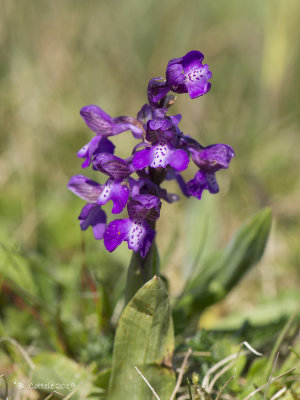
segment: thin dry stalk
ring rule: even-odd
[[[137,371],[148,386],[157,400],[160,400],[159,396],[157,394],[154,389],[150,384],[148,381],[137,367],[134,367]]]
[[[287,388],[285,387],[284,387],[278,391],[272,396],[270,400],[274,400],[279,398],[280,396],[286,392]]]
[[[229,378],[224,384],[218,394],[215,400],[219,400],[221,395],[225,389],[232,380],[233,378],[234,380],[234,376],[233,376]]]
[[[265,400],[267,397],[267,395],[269,388],[270,387],[273,375],[278,359],[279,355],[279,351],[276,355],[269,378],[268,379],[267,385],[264,393],[263,400]]]
[[[175,397],[178,390],[179,389],[182,382],[183,374],[184,374],[184,370],[186,366],[188,359],[192,353],[192,349],[190,348],[189,348],[185,356],[181,366],[179,375],[173,392],[171,396],[170,400],[174,400]]]
[[[249,394],[244,398],[241,400],[247,400],[254,396],[257,393],[263,389],[269,384],[267,383],[263,385],[256,389],[252,392]],[[274,383],[272,382],[276,381],[285,376],[291,372],[292,372],[297,369],[296,368],[292,368],[290,369],[284,373],[283,373],[276,377],[271,379],[271,383]]]
[[[226,364],[240,356],[248,354],[248,351],[240,352],[240,351],[237,353],[235,353],[225,358],[217,363],[207,371],[207,372],[203,379],[202,383],[202,387],[206,390],[208,389],[209,383],[209,376],[221,367]]]
[[[232,361],[232,362],[224,367],[215,375],[210,384],[207,390],[208,393],[211,393],[212,390],[214,385],[219,378],[223,375],[235,364],[235,360]]]

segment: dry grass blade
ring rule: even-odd
[[[145,382],[148,386],[157,400],[160,400],[159,396],[157,394],[154,389],[150,384],[148,381],[137,367],[134,367]]]
[[[229,364],[227,365],[223,368],[215,375],[210,384],[207,390],[208,393],[211,393],[212,390],[214,385],[219,378],[223,375],[235,364],[235,360]]]
[[[189,348],[185,356],[181,366],[179,375],[173,392],[171,396],[170,400],[173,400],[174,399],[179,388],[181,384],[184,372],[185,367],[188,360],[188,359],[192,353],[192,349],[190,348]]]
[[[263,356],[263,354],[255,350],[247,341],[244,341],[240,344],[243,345],[249,349],[252,353],[258,356]]]
[[[286,392],[287,388],[285,387],[284,387],[278,391],[272,396],[270,400],[274,400],[279,398],[280,396]]]
[[[237,353],[235,353],[225,358],[217,363],[207,371],[207,372],[203,379],[202,383],[202,387],[207,390],[209,386],[209,376],[221,367],[226,364],[240,356],[248,354],[248,351],[240,352],[240,351]]]
[[[255,394],[259,392],[266,387],[269,383],[267,383],[259,387],[249,394],[244,398],[241,400],[247,400],[254,396]],[[270,383],[274,383],[273,382],[278,380],[283,377],[296,370],[296,368],[292,368],[287,371],[274,378],[272,378]]]
[[[227,386],[234,378],[234,376],[233,376],[229,378],[224,384],[218,393],[218,394],[215,400],[219,400],[221,395]]]
[[[29,366],[32,370],[35,369],[35,366],[28,354],[23,348],[15,339],[8,337],[3,337],[1,338],[0,339],[0,343],[5,341],[9,342],[15,346],[19,351]]]
[[[267,385],[264,393],[263,400],[265,400],[267,397],[268,391],[271,384],[272,379],[275,368],[278,360],[279,355],[279,351],[276,355],[269,378],[268,379]]]

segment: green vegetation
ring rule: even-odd
[[[81,172],[80,161],[74,154],[92,137],[79,115],[79,109],[88,104],[97,104],[111,115],[132,115],[142,102],[148,79],[161,74],[167,61],[195,48],[203,52],[213,74],[211,92],[193,102],[181,95],[174,107],[184,115],[181,127],[184,132],[197,137],[205,145],[221,142],[231,145],[237,154],[228,171],[219,173],[220,193],[216,196],[205,193],[203,200],[183,200],[162,210],[157,239],[163,280],[151,281],[164,300],[155,304],[160,310],[159,321],[151,326],[151,335],[158,337],[157,328],[170,324],[169,299],[174,311],[175,333],[174,370],[181,368],[184,357],[188,356],[177,399],[249,399],[276,399],[294,400],[299,398],[300,343],[299,339],[300,229],[299,219],[300,189],[298,176],[300,167],[298,151],[300,120],[299,108],[300,60],[298,47],[300,4],[298,0],[237,1],[159,0],[95,1],[63,0],[59,2],[2,0],[0,17],[0,116],[1,124],[0,149],[0,376],[0,397],[5,398],[7,383],[9,399],[106,399],[112,367],[116,362],[112,353],[114,335],[124,304],[124,296],[130,253],[124,244],[111,255],[106,252],[102,243],[96,242],[89,230],[81,234],[77,218],[83,203],[66,189],[70,176]],[[158,358],[137,366],[163,400],[171,398],[176,378],[166,363],[164,393],[159,387],[155,362],[163,358],[167,347],[173,348],[173,337],[166,328]],[[118,396],[139,390],[137,398],[152,398],[151,391],[133,366],[132,371],[118,383]],[[126,308],[120,323],[124,327],[138,309],[132,306],[138,297],[140,307],[150,294],[143,287]],[[128,157],[133,141],[130,133],[118,137],[123,157]],[[132,346],[132,331],[122,338],[120,331],[116,337]],[[130,360],[121,348],[119,358],[131,369]],[[146,323],[140,321],[136,331],[144,329]],[[168,286],[169,300],[165,296],[165,282]],[[258,357],[248,344],[263,355]],[[272,211],[272,228],[269,207]]]

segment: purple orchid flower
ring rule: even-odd
[[[182,133],[179,127],[181,115],[166,115],[176,98],[170,91],[177,93],[188,93],[191,98],[202,96],[210,90],[211,85],[209,81],[212,75],[207,64],[202,64],[204,57],[200,51],[191,51],[182,57],[170,60],[166,70],[166,78],[154,78],[150,80],[147,88],[148,104],[143,105],[136,118],[122,116],[113,118],[96,105],[90,105],[81,109],[80,113],[88,127],[97,135],[78,152],[78,157],[85,159],[81,167],[85,168],[92,163],[93,169],[108,176],[106,184],[100,184],[82,175],[73,176],[68,185],[69,189],[87,202],[79,217],[81,229],[86,230],[90,225],[97,239],[103,238],[105,246],[111,252],[126,240],[129,248],[145,257],[151,247],[155,234],[154,227],[160,213],[161,199],[171,203],[178,200],[179,196],[167,192],[161,185],[166,180],[176,180],[183,194],[188,197],[193,196],[200,199],[204,189],[216,194],[219,190],[215,174],[218,170],[228,168],[235,153],[230,146],[223,144],[215,144],[205,148],[193,138]],[[126,160],[114,155],[115,146],[107,137],[120,134],[130,129],[135,139],[142,139],[133,148],[131,155]],[[119,214],[127,204],[128,218],[113,221],[106,227],[106,216],[101,206],[112,200],[112,214]],[[199,169],[194,178],[186,183],[180,172],[188,168],[190,156]]]
[[[212,75],[207,64],[203,65],[202,63],[204,56],[200,51],[191,51],[184,56],[180,58],[170,60],[167,67],[166,74],[166,83],[174,93],[188,93],[192,99],[205,94],[210,90],[211,86],[210,82],[208,82]]]
[[[203,190],[206,189],[211,193],[216,193],[220,190],[214,174],[219,170],[228,168],[231,160],[235,155],[234,151],[230,146],[223,144],[217,144],[215,145],[211,145],[198,151],[191,149],[192,158],[195,163],[200,169],[196,174],[194,178],[187,183],[187,190],[189,194],[201,200]]]
[[[122,117],[113,118],[106,113],[99,107],[95,105],[89,105],[81,109],[80,114],[83,118],[88,127],[97,134],[105,137],[109,136],[113,136],[119,134],[128,130],[130,130],[135,138],[142,138],[144,132],[142,124],[137,120],[133,118],[120,116]]]
[[[127,203],[129,197],[130,191],[128,187],[124,185],[122,185],[120,181],[109,178],[106,183],[102,185],[82,175],[77,175],[72,177],[67,187],[75,194],[86,201],[100,205],[105,205],[108,201],[112,200],[113,204],[112,211],[113,214],[118,214],[123,210]]]
[[[85,231],[90,225],[93,230],[94,237],[98,240],[103,239],[103,235],[106,227],[106,214],[96,202],[103,189],[101,185],[94,181],[89,179],[82,175],[78,175],[72,177],[69,182],[68,187],[71,191],[81,198],[89,202],[83,207],[79,216],[81,230]]]
[[[82,165],[82,168],[85,168],[89,166],[94,155],[100,152],[114,153],[114,148],[115,148],[114,144],[107,139],[107,138],[100,135],[98,135],[91,139],[91,141],[84,146],[78,151],[77,156],[80,158],[84,158],[85,160]]]
[[[130,249],[136,252],[140,251],[141,256],[144,258],[147,254],[152,244],[155,234],[155,230],[151,229],[147,221],[156,221],[159,216],[160,210],[160,201],[157,197],[147,194],[143,195],[137,195],[128,202],[127,210],[130,218],[113,221],[108,225],[104,234],[104,244],[107,250],[111,252],[115,250],[123,241],[127,241],[129,250]]]
[[[198,167],[202,170],[209,172],[216,172],[221,169],[228,169],[231,160],[235,155],[234,150],[229,145],[223,144],[215,144],[206,147],[199,150],[195,150],[194,148],[190,148],[191,155],[193,160]]]

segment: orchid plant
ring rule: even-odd
[[[91,225],[96,240],[103,240],[107,251],[112,252],[124,241],[128,242],[128,247],[144,259],[151,249],[155,235],[155,224],[160,215],[161,201],[171,203],[179,199],[178,195],[169,193],[161,185],[166,180],[176,179],[184,196],[188,197],[193,196],[201,200],[203,191],[207,190],[211,193],[217,193],[219,189],[215,174],[219,169],[227,169],[234,154],[233,148],[225,144],[215,144],[205,147],[189,136],[184,134],[179,127],[181,115],[167,115],[175,99],[169,92],[188,93],[192,99],[206,94],[212,88],[209,80],[212,75],[207,64],[202,64],[204,57],[200,51],[191,51],[182,57],[170,60],[166,70],[166,79],[160,78],[151,79],[148,86],[148,103],[143,105],[136,118],[123,116],[112,118],[96,105],[90,105],[81,109],[80,113],[86,124],[97,135],[76,154],[84,160],[81,168],[86,168],[91,165],[93,169],[108,176],[107,182],[100,184],[82,175],[72,176],[68,188],[88,203],[83,208],[79,217],[81,229],[85,230]],[[123,159],[114,154],[115,147],[108,137],[117,135],[129,130],[138,142],[127,159]],[[108,223],[106,215],[101,206],[112,200],[112,214],[120,214],[127,205],[128,219],[116,219]],[[186,182],[180,173],[188,168],[190,157],[199,169],[194,178]]]
[[[220,143],[203,146],[195,139],[180,130],[181,114],[170,115],[169,110],[176,100],[175,94],[189,93],[191,100],[204,95],[211,89],[210,79],[212,75],[207,64],[203,64],[204,55],[198,51],[191,51],[182,57],[169,60],[164,77],[150,79],[147,90],[148,103],[143,105],[135,118],[124,116],[113,118],[96,105],[89,105],[81,109],[80,114],[88,128],[97,134],[76,153],[83,161],[82,168],[90,167],[107,176],[107,182],[99,183],[83,175],[75,175],[69,180],[68,188],[86,202],[79,216],[81,230],[92,228],[95,239],[104,241],[105,248],[111,253],[123,242],[127,242],[128,248],[133,251],[128,271],[125,298],[125,306],[116,330],[111,373],[109,371],[109,386],[105,388],[108,400],[127,399],[152,399],[152,395],[140,380],[137,384],[134,366],[159,388],[161,400],[175,398],[173,391],[175,374],[172,368],[172,356],[174,348],[174,324],[176,333],[185,331],[188,326],[196,327],[199,315],[204,308],[222,299],[237,283],[249,268],[259,260],[263,252],[270,228],[271,219],[269,210],[263,210],[239,230],[228,248],[207,262],[204,270],[196,270],[187,282],[183,291],[171,309],[164,281],[159,276],[159,259],[155,241],[156,231],[156,222],[160,216],[162,202],[171,203],[179,200],[179,195],[168,192],[163,185],[165,181],[175,180],[183,196],[200,200],[205,190],[213,194],[220,192],[215,174],[221,169],[227,169],[235,153],[229,145]],[[115,146],[108,138],[129,131],[138,142],[125,160],[115,154]],[[120,214],[127,207],[128,218],[108,219],[102,206],[112,201],[112,214]],[[186,181],[182,174],[189,166],[191,159],[198,169],[193,179]]]

